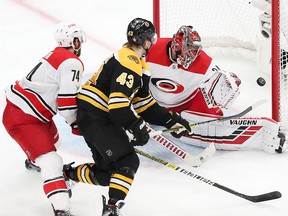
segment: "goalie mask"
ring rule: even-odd
[[[201,52],[202,48],[201,42],[201,38],[196,30],[194,30],[192,26],[186,26],[184,25],[179,28],[176,34],[173,35],[173,39],[171,45],[171,49],[176,53],[177,63],[182,66],[186,69],[190,68],[189,67]]]
[[[76,24],[72,22],[62,22],[57,25],[56,30],[54,34],[55,39],[59,47],[72,47],[73,49],[76,53],[75,54],[79,52],[81,48],[81,44],[85,42],[86,42],[86,38],[85,33],[81,28],[81,27]],[[79,40],[80,44],[80,46],[76,48],[75,46],[74,48],[74,40],[77,38]]]

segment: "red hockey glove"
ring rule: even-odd
[[[72,129],[72,132],[74,135],[81,136],[81,134],[78,128],[78,126],[76,122],[74,122],[70,125]]]

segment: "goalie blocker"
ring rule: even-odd
[[[193,128],[193,135],[182,137],[181,139],[184,143],[202,147],[206,147],[209,143],[214,142],[216,149],[221,150],[262,150],[269,153],[282,153],[286,148],[286,142],[284,133],[279,132],[279,126],[277,122],[269,118],[263,117],[256,118],[242,117],[240,118],[236,118],[226,121],[214,123],[198,125],[198,126]],[[191,122],[200,122],[216,118],[206,114],[189,111],[181,111],[181,116]]]

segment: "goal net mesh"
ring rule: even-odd
[[[254,7],[250,0],[183,0],[179,1],[171,0],[154,0],[154,11],[155,9],[155,2],[158,2],[159,12],[154,15],[154,21],[157,25],[160,37],[172,37],[181,25],[192,25],[199,33],[201,37],[203,48],[217,48],[221,47],[221,50],[230,49],[226,53],[247,58],[254,60],[257,64],[261,64],[257,51],[259,44],[259,33],[261,36],[263,28],[271,34],[271,26],[261,26],[259,19],[260,15],[267,14],[262,7],[261,9]],[[271,35],[269,36],[269,42],[270,50],[268,51],[269,59],[267,60],[269,76],[273,79],[277,78],[277,83],[271,87],[277,89],[273,95],[274,99],[272,105],[272,115],[275,120],[279,121],[284,125],[288,125],[288,67],[287,63],[288,55],[288,0],[273,0],[272,4],[279,4],[279,9],[276,14],[272,14],[272,19],[276,19],[279,27],[278,38],[278,48],[276,58],[278,69],[273,71],[271,65],[274,53],[271,58]],[[264,0],[261,2],[269,3]],[[157,23],[155,22],[155,16]]]

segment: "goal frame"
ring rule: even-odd
[[[272,6],[272,15],[271,13],[272,19],[272,24],[271,42],[272,40],[271,49],[271,57],[272,55],[271,62],[271,87],[272,111],[271,115],[274,120],[278,122],[280,122],[281,121],[280,116],[280,79],[279,75],[280,65],[280,57],[279,52],[280,46],[279,42],[280,38],[279,36],[280,30],[280,26],[278,21],[279,11],[279,6],[280,0],[271,0],[273,1]],[[162,0],[153,0],[153,21],[158,37],[161,37],[160,14],[160,1]]]
[[[279,114],[280,108],[279,102],[280,100],[280,79],[279,74],[280,66],[279,68],[280,62],[280,57],[279,52],[280,46],[279,42],[280,38],[279,36],[280,32],[280,28],[278,20],[279,12],[280,8],[279,7],[279,1],[281,0],[273,0],[272,9],[272,30],[271,39],[272,43],[271,45],[272,47],[271,52],[272,50],[271,57],[272,55],[271,62],[272,66],[271,79],[272,102],[272,117],[275,121],[280,122],[280,112]]]

